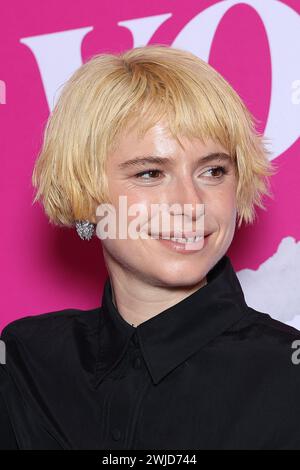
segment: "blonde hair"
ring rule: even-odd
[[[46,213],[51,223],[61,226],[73,226],[76,220],[96,221],[96,208],[101,202],[110,202],[105,162],[108,154],[116,149],[120,135],[131,125],[135,125],[140,137],[161,118],[167,117],[170,132],[179,142],[178,135],[202,139],[211,138],[226,148],[234,160],[238,182],[236,192],[238,224],[255,222],[255,205],[265,210],[262,200],[263,194],[272,197],[267,177],[272,175],[276,169],[269,160],[270,151],[266,147],[266,137],[255,130],[255,120],[241,99],[225,79],[211,66],[190,52],[162,44],[153,44],[147,46],[134,48],[118,54],[103,53],[94,56],[75,71],[65,84],[54,108],[48,119],[45,130],[43,144],[33,170],[32,182],[37,191],[33,203],[41,199]]]

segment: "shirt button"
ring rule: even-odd
[[[111,433],[114,440],[116,440],[116,441],[120,439],[121,437],[121,432],[118,428],[114,428]]]
[[[141,361],[140,357],[136,357],[133,362],[133,366],[135,369],[139,369],[141,366]]]

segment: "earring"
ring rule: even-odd
[[[82,240],[90,240],[92,237],[93,236],[96,224],[91,223],[88,221],[76,221],[75,224],[77,233]]]

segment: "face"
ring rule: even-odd
[[[204,143],[198,139],[180,138],[183,148],[169,133],[167,125],[161,120],[140,139],[133,128],[122,135],[117,149],[107,157],[107,174],[110,194],[117,218],[117,234],[118,236],[120,210],[119,201],[120,196],[126,196],[127,209],[138,203],[143,209],[139,227],[144,234],[149,233],[147,238],[140,237],[135,239],[128,235],[123,239],[102,239],[103,254],[110,275],[115,276],[129,274],[146,283],[159,286],[179,287],[196,285],[227,251],[233,239],[236,223],[236,191],[237,183],[234,162],[225,156],[229,153],[218,143],[209,140]],[[169,236],[185,223],[195,232],[196,226],[206,236],[187,250],[186,245],[158,238],[167,233],[162,225],[162,217],[158,217],[157,204],[165,203],[169,209]],[[217,156],[205,161],[201,158],[213,153],[225,154],[224,160]],[[153,162],[139,159],[150,156],[161,157]],[[127,211],[128,227],[139,213],[130,216]],[[137,157],[140,162],[128,163]],[[98,222],[104,218],[96,217]],[[181,233],[186,236],[187,231]]]

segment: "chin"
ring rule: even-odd
[[[154,274],[153,278],[156,278],[156,283],[163,286],[176,287],[191,287],[199,284],[206,275],[206,272],[199,271],[199,266],[197,270],[196,268],[193,273],[191,270],[183,270],[174,271],[166,270],[166,273],[162,270],[158,273],[156,277]]]

